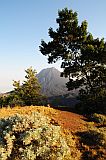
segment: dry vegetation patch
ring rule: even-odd
[[[61,120],[59,120],[60,114],[61,112],[57,110],[47,107],[40,106],[38,107],[32,106],[30,107],[17,107],[10,109],[12,108],[4,108],[0,109],[0,124],[1,135],[0,133],[1,138],[0,151],[1,160],[7,160],[9,157],[9,160],[21,159],[26,156],[26,160],[39,159],[44,160],[48,159],[53,160],[57,159],[58,160],[78,160],[80,156],[80,151],[77,149],[76,144],[76,137],[72,134],[68,132],[69,131],[64,129],[67,128],[63,126],[61,127],[58,122],[61,124]],[[33,146],[37,144],[37,148]],[[33,114],[34,112],[34,116],[32,116]]]
[[[23,107],[17,106],[18,107],[11,108],[9,107],[5,108],[5,107],[0,109],[0,118],[8,117],[18,113],[19,114],[26,115],[30,115],[33,113],[31,112],[36,112],[36,111],[46,115],[51,116],[55,114],[58,114],[58,111],[48,107],[40,106],[27,106]]]
[[[18,114],[21,117],[30,117],[35,113],[39,115],[40,114],[42,120],[39,123],[41,122],[41,128],[39,128],[43,131],[42,128],[45,128],[43,123],[46,123],[46,129],[46,133],[42,132],[43,136],[47,139],[46,134],[47,136],[48,133],[49,137],[47,141],[50,141],[50,138],[52,134],[51,129],[54,125],[54,132],[55,138],[60,136],[59,140],[55,139],[57,140],[55,145],[53,144],[51,148],[54,154],[51,159],[50,155],[51,153],[50,147],[50,143],[47,142],[48,145],[46,146],[42,140],[42,145],[47,147],[46,148],[44,147],[43,146],[43,151],[40,147],[39,153],[40,151],[40,155],[42,155],[46,160],[48,155],[48,159],[55,160],[59,159],[60,160],[65,160],[65,159],[70,160],[105,160],[106,158],[106,134],[105,121],[106,117],[105,115],[101,115],[95,114],[91,117],[93,121],[89,122],[85,121],[86,119],[84,116],[80,115],[70,112],[57,110],[50,107],[38,106],[27,106],[25,107],[17,107],[10,109],[12,108],[4,108],[0,109],[0,120],[3,119],[12,119],[9,117],[13,117]],[[33,139],[33,134],[37,133],[38,132],[33,130],[33,133],[31,130],[27,129],[27,137],[28,135],[30,140],[28,143],[26,136],[23,134],[23,139],[20,140],[21,144],[25,142],[29,147],[27,147],[27,151],[22,154],[26,154],[28,150],[28,154],[29,153],[32,146],[30,146],[31,139]],[[8,138],[7,139],[7,141],[13,145],[11,139],[12,137],[14,142],[14,136],[10,134],[9,138],[7,134],[4,139]],[[12,152],[12,159],[7,159],[9,160],[13,160],[18,159],[16,156],[15,158],[13,153],[17,152],[16,148]],[[67,156],[62,156],[63,153],[69,153],[69,149],[70,151],[70,157],[68,154],[68,159],[67,158]],[[64,145],[62,149],[62,139],[64,139],[64,144],[67,146],[65,151]],[[62,150],[62,154],[60,156],[58,145]],[[5,147],[4,150],[0,149],[1,151],[6,152]],[[31,160],[34,155],[35,154],[31,153],[32,157],[31,156]],[[45,156],[41,153],[45,151]],[[22,133],[20,133],[18,139],[22,134]],[[58,149],[58,155],[56,155],[57,151]],[[37,140],[35,144],[38,144]],[[11,147],[10,146],[9,153],[11,149]],[[21,156],[19,159],[21,160],[22,158]],[[2,136],[2,131],[1,133],[1,138]],[[32,141],[34,142],[33,145],[36,141]],[[40,157],[41,159],[42,160],[44,159]],[[26,147],[25,145],[23,148]],[[1,160],[4,160],[4,156],[3,159]],[[21,151],[23,150],[22,148]]]
[[[81,115],[79,115],[71,112],[56,110],[58,109],[54,109],[50,107],[38,106],[34,106],[18,107],[19,106],[12,108],[9,107],[0,109],[0,118],[3,118],[11,116],[18,113],[19,114],[26,115],[30,115],[34,112],[39,112],[43,114],[44,115],[48,116],[51,120],[52,123],[57,123],[64,129],[65,129],[70,132],[70,131],[72,132],[76,132],[80,130],[84,130],[86,127],[86,123],[83,119],[85,118]]]

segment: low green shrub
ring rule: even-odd
[[[64,137],[60,126],[51,123],[49,118],[37,112],[36,113],[34,112],[31,116],[25,115],[21,115],[19,114],[6,118],[0,120],[0,160],[72,160],[72,159],[69,146],[67,144],[65,137]]]
[[[89,130],[82,132],[78,133],[78,135],[80,138],[81,152],[82,154],[81,159],[86,160],[105,160],[106,158],[106,129],[105,127],[99,128],[97,128],[92,126]]]
[[[100,123],[102,125],[106,125],[106,115],[94,113],[91,117],[91,119],[95,122]]]
[[[87,131],[85,131],[77,134],[80,136],[81,140],[82,143],[89,146],[96,146],[100,147],[98,146],[106,147],[106,128],[98,128],[100,129],[96,128],[92,128]]]

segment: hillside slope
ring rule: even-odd
[[[3,118],[8,117],[14,115],[18,113],[18,114],[27,115],[31,115],[33,111],[34,112],[39,112],[45,115],[50,117],[53,120],[60,125],[65,129],[70,130],[71,128],[71,131],[75,132],[79,130],[81,130],[85,127],[86,123],[83,119],[84,119],[84,116],[76,114],[76,113],[69,112],[65,111],[61,111],[56,109],[50,108],[52,107],[36,106],[27,106],[23,107],[15,107],[11,109],[12,108],[4,108],[0,109],[0,118]],[[67,123],[67,127],[66,125]]]
[[[71,160],[105,160],[106,158],[106,154],[105,150],[106,146],[106,142],[105,135],[106,131],[105,124],[103,127],[103,125],[92,122],[88,122],[88,119],[81,115],[70,112],[62,111],[54,109],[49,107],[39,106],[28,106],[24,107],[17,107],[10,109],[12,108],[4,108],[0,109],[0,120],[2,120],[2,122],[4,122],[3,118],[7,118],[15,115],[18,114],[25,116],[30,116],[33,112],[38,113],[38,112],[43,115],[50,118],[50,124],[52,124],[55,126],[60,126],[63,132],[68,145],[70,147],[71,155],[72,156]],[[55,143],[53,147],[54,150],[57,149],[55,145]],[[0,123],[0,127],[1,127],[3,123],[2,123]],[[69,160],[70,158],[66,159],[62,159],[65,160]],[[49,130],[51,129],[49,125]],[[43,123],[45,123],[44,120]],[[56,130],[55,133],[57,133]],[[7,122],[6,125],[8,124]],[[1,155],[1,150],[0,153]]]

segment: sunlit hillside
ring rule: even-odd
[[[90,120],[83,116],[75,113],[64,111],[57,110],[50,107],[50,106],[46,107],[42,106],[28,106],[24,107],[17,107],[11,108],[9,107],[0,109],[0,131],[1,129],[0,138],[1,139],[0,146],[0,152],[1,160],[6,160],[10,157],[9,159],[13,160],[17,159],[22,159],[22,155],[26,156],[26,160],[27,160],[29,155],[31,160],[36,159],[42,159],[47,160],[45,159],[56,160],[54,159],[61,160],[59,159],[66,160],[105,160],[106,158],[106,154],[105,150],[106,144],[106,116],[97,114],[94,114]],[[39,146],[36,149],[32,148],[36,145]],[[54,135],[54,138],[51,136]],[[20,157],[19,155],[20,152]]]

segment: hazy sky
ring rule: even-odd
[[[49,39],[48,32],[48,28],[53,27],[55,30],[56,26],[56,20],[58,13],[58,9],[62,9],[66,7],[73,10],[78,12],[78,18],[80,24],[83,20],[87,20],[88,24],[88,30],[96,37],[104,37],[106,40],[106,0],[0,0],[0,92],[11,91],[12,87],[13,80],[23,80],[25,74],[24,70],[31,66],[39,72],[42,69],[53,66],[59,68],[59,64],[51,65],[47,63],[47,58],[39,52],[39,46],[42,38],[46,41],[50,40]]]

